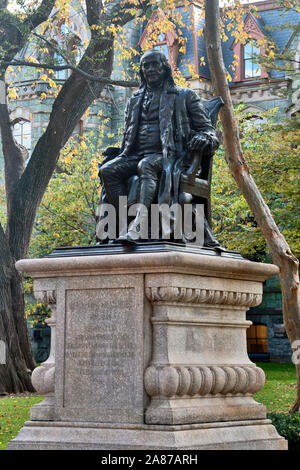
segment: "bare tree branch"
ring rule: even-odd
[[[32,34],[39,39],[46,43],[52,50],[60,55],[65,61],[67,63],[69,62],[65,55],[63,54],[61,50],[57,47],[50,41],[46,38],[47,37],[42,36],[35,31]]]
[[[27,66],[35,68],[46,69],[51,69],[55,71],[59,71],[69,69],[81,75],[85,78],[91,81],[96,81],[101,83],[105,85],[111,85],[125,87],[131,87],[133,88],[139,85],[137,81],[113,80],[107,77],[102,77],[94,76],[70,64],[62,65],[58,66],[52,64],[38,63],[27,62],[27,61],[14,60],[6,64],[8,65],[17,66]]]

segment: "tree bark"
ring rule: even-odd
[[[13,392],[34,391],[30,377],[31,371],[35,366],[28,335],[24,312],[25,308],[23,288],[23,277],[15,270],[15,261],[14,250],[10,251],[10,224],[8,221],[5,234],[2,226],[0,224],[0,340],[4,341],[6,352],[6,363],[0,365],[0,394]],[[11,60],[16,53],[20,51],[25,44],[32,29],[47,19],[54,5],[55,0],[43,0],[34,13],[23,22],[7,10],[7,2],[0,2],[0,15],[2,32],[0,43],[3,62]],[[13,201],[14,193],[24,169],[23,156],[13,137],[4,87],[0,102],[0,128],[5,167],[5,179],[7,210],[7,217],[9,221],[14,211]],[[0,67],[0,80],[4,81],[5,67],[1,60]],[[20,252],[25,252],[21,248]]]
[[[0,224],[0,339],[6,344],[6,363],[0,365],[0,394],[13,392],[34,391],[30,378],[30,373],[34,366],[31,350],[28,339],[24,314],[24,304],[22,280],[21,276],[16,271],[14,265],[14,260],[11,258],[6,236]]]
[[[205,0],[205,35],[208,59],[215,94],[222,97],[225,105],[221,111],[220,116],[223,129],[224,144],[226,156],[230,169],[258,224],[263,234],[273,261],[280,268],[279,277],[281,286],[283,317],[287,334],[291,344],[300,339],[300,309],[299,262],[292,252],[284,237],[280,232],[273,218],[269,208],[264,201],[261,194],[254,181],[244,158],[240,142],[237,122],[234,116],[234,112],[226,74],[221,45],[219,0]],[[300,368],[298,364],[296,368],[297,376],[297,396],[291,412],[300,411]]]
[[[30,371],[35,367],[29,342],[24,314],[24,299],[22,277],[15,269],[15,261],[27,257],[34,221],[38,208],[57,163],[61,150],[71,135],[77,123],[87,109],[100,94],[112,73],[114,53],[113,48],[114,39],[113,34],[108,32],[102,33],[96,28],[90,28],[91,40],[79,64],[79,69],[84,70],[86,74],[74,73],[66,80],[54,103],[47,128],[35,147],[25,169],[23,165],[20,152],[13,138],[7,103],[0,95],[0,127],[5,164],[5,171],[7,203],[7,225],[5,234],[0,224],[0,340],[5,341],[7,352],[5,365],[0,365],[0,393],[33,391],[30,379]],[[39,8],[29,18],[22,21],[6,9],[7,3],[0,0],[0,18],[3,31],[0,40],[1,57],[0,64],[0,80],[4,80],[5,69],[26,43],[32,29],[47,19],[56,0],[42,0]],[[101,0],[86,0],[87,19],[89,26],[99,26],[102,31],[105,24],[123,25],[134,18],[131,6],[120,1],[110,2],[109,7],[104,8]],[[138,7],[143,9],[149,0],[141,0]],[[91,80],[90,77],[97,77],[105,80]]]

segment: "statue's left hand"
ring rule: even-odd
[[[211,148],[212,146],[211,142],[208,136],[200,133],[200,134],[195,135],[191,140],[188,145],[188,147],[191,152],[195,151],[199,151],[203,150],[208,147]]]

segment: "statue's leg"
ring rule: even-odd
[[[138,173],[140,181],[139,203],[145,207],[138,209],[134,220],[132,221],[126,234],[118,239],[123,243],[134,243],[140,239],[148,239],[148,213],[152,203],[154,202],[158,189],[159,177],[162,170],[162,154],[152,154],[141,159],[138,165]]]
[[[115,230],[118,238],[120,229],[119,224],[119,209],[122,210],[119,205],[121,196],[127,196],[127,181],[129,177],[137,173],[137,166],[139,158],[135,156],[128,157],[118,157],[102,165],[99,171],[99,175],[102,181],[106,198],[105,202],[114,206],[116,215],[116,225]],[[122,208],[127,212],[127,205]],[[98,225],[100,227],[101,220]],[[101,207],[99,211],[101,214]]]
[[[144,205],[149,209],[151,205],[155,200],[158,191],[158,187],[159,177],[162,170],[162,154],[154,154],[144,158],[139,162],[138,167],[138,172],[140,180],[140,193],[139,202]]]
[[[103,183],[105,190],[107,199],[109,203],[113,205],[118,211],[119,200],[119,196],[127,196],[127,179],[131,176],[137,172],[137,166],[139,159],[135,156],[130,157],[118,157],[108,162],[101,167],[100,172]]]

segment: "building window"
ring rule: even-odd
[[[162,51],[168,60],[169,53],[167,44],[166,37],[164,34],[160,34],[158,37],[158,42],[153,48],[153,49],[158,50]]]
[[[240,40],[236,39],[231,46],[235,59],[236,67],[235,75],[234,79],[236,82],[260,78],[260,79],[267,78],[268,74],[264,67],[261,67],[257,62],[257,58],[265,53],[264,46],[259,47],[260,42],[262,44],[265,37],[265,33],[261,30],[252,14],[248,14],[244,23],[244,29],[250,39],[244,46]]]
[[[27,121],[23,120],[20,120],[14,124],[13,131],[13,135],[15,139],[18,143],[19,144],[26,148],[29,153],[30,153],[31,149],[31,123]]]
[[[254,45],[249,42],[244,47],[244,78],[251,78],[260,77],[261,75],[261,69],[260,65],[255,62],[255,60],[258,56],[260,53],[260,49]]]
[[[68,78],[68,70],[66,69],[63,70],[55,71],[55,75],[56,79],[64,80]],[[61,65],[65,65],[65,61],[64,60],[58,53],[54,52],[53,59],[54,59],[54,63],[59,66]]]
[[[268,347],[267,326],[264,324],[252,324],[247,330],[247,347],[248,353],[268,353]]]

